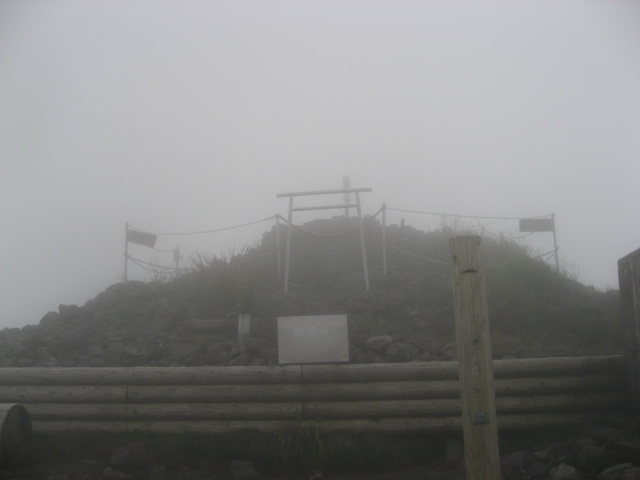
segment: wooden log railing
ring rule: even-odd
[[[220,433],[243,430],[275,431],[290,423],[336,431],[401,433],[459,431],[461,427],[460,388],[456,361],[396,364],[275,366],[271,367],[212,367],[50,368],[0,368],[0,403],[18,403],[27,407],[34,432],[87,431],[124,432],[128,431]],[[580,423],[588,414],[625,410],[628,404],[624,356],[619,356],[499,360],[493,361],[498,425],[502,429],[509,429]]]

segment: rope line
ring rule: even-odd
[[[309,235],[321,238],[340,238],[345,237],[354,233],[359,230],[359,226],[345,232],[337,234],[322,234],[310,231],[304,228],[300,225],[297,225],[293,223],[290,223],[291,227],[295,228],[300,231]],[[371,222],[383,211],[384,207],[382,207],[372,216],[367,216],[367,218],[363,219],[363,226]],[[281,219],[286,223],[289,224],[289,220],[279,215],[275,216]]]
[[[166,270],[183,271],[190,272],[195,270],[189,268],[175,267],[165,266],[156,264],[149,262],[127,255],[127,258],[139,266],[146,269],[150,271],[155,271],[142,265],[142,264],[152,267],[156,269],[162,269]]]
[[[388,243],[387,242],[387,246],[392,248],[402,253],[409,255],[413,257],[432,262],[443,265],[450,266],[450,263],[445,262],[438,260],[433,259],[426,257],[421,256],[405,250],[392,244]]]
[[[410,213],[414,213],[427,215],[440,216],[452,217],[465,218],[486,219],[505,220],[519,220],[523,218],[523,217],[509,217],[487,216],[462,215],[456,214],[439,213],[419,211],[410,210],[387,207],[387,210]],[[532,217],[524,217],[528,219],[546,218],[552,216],[552,214],[543,215]]]
[[[149,234],[159,236],[173,236],[194,235],[201,234],[212,233],[234,229],[252,225],[276,218],[275,215],[266,218],[243,224],[227,227],[209,230],[192,232],[166,233],[155,233],[146,231],[129,225],[130,229]]]

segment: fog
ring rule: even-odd
[[[640,247],[640,3],[631,1],[497,2],[294,1],[162,1],[0,1],[0,276],[0,328],[37,324],[42,316],[62,304],[82,304],[123,277],[125,223],[155,233],[190,233],[245,224],[287,213],[288,203],[277,193],[340,188],[345,175],[354,187],[372,187],[372,192],[362,194],[363,214],[374,215],[385,201],[388,207],[449,215],[428,215],[389,211],[388,224],[404,222],[422,230],[436,229],[444,222],[460,222],[489,231],[518,235],[517,220],[452,217],[458,215],[519,218],[555,213],[561,265],[582,282],[601,289],[617,288],[617,259]],[[195,251],[227,255],[257,243],[274,219],[218,233],[158,237],[157,250],[180,249],[185,258]],[[129,254],[143,260],[171,265],[172,255],[131,244]],[[538,232],[524,241],[536,252],[553,250],[552,234]],[[149,280],[149,272],[130,264],[129,279]],[[293,218],[298,222],[342,213],[321,211]]]

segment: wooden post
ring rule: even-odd
[[[465,236],[450,239],[450,243],[453,265],[455,329],[456,333],[462,406],[462,420],[465,452],[466,480],[497,480],[501,479],[495,400],[487,302],[484,278],[480,236]]]
[[[623,332],[625,339],[625,355],[629,377],[629,383],[632,403],[630,408],[634,414],[640,413],[640,248],[630,254],[622,258],[618,262],[619,285],[621,306],[621,313],[623,325]]]

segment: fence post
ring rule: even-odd
[[[387,272],[386,244],[386,203],[382,203],[382,246],[383,268],[383,275],[386,276]]]
[[[129,230],[129,225],[127,221],[125,224],[125,242],[124,263],[124,282],[128,281],[128,252]]]
[[[618,271],[623,333],[625,338],[625,357],[628,368],[630,392],[632,402],[630,408],[635,414],[640,413],[640,249],[618,260]]]
[[[467,480],[497,480],[501,479],[494,389],[488,313],[481,246],[481,238],[477,236],[464,236],[451,239],[449,243],[453,261],[454,311],[462,406],[462,422],[464,439],[466,474]]]

